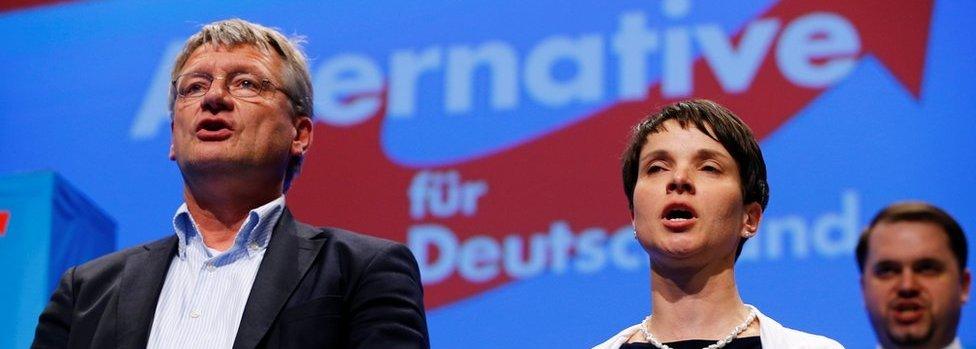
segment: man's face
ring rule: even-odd
[[[183,172],[230,171],[243,174],[242,170],[274,177],[282,174],[290,158],[301,154],[309,146],[311,129],[309,117],[294,118],[290,99],[281,91],[271,88],[261,95],[245,98],[232,96],[228,90],[228,79],[245,74],[267,80],[276,86],[283,86],[282,76],[283,64],[278,56],[266,54],[253,46],[215,47],[204,45],[195,50],[188,58],[180,74],[202,74],[215,77],[208,92],[203,96],[192,98],[177,97],[173,108],[171,158],[177,162]]]
[[[722,145],[694,127],[682,128],[674,119],[663,122],[664,131],[650,134],[640,154],[638,177],[634,191],[633,222],[641,243],[654,259],[661,259],[688,266],[695,266],[722,261],[732,263],[740,238],[750,236],[756,232],[761,215],[761,208],[758,203],[744,205],[737,163]]]
[[[953,340],[960,315],[960,309],[967,299],[970,280],[968,271],[960,271],[950,247],[947,236],[940,226],[929,222],[900,221],[891,223],[882,223],[874,227],[870,234],[862,279],[862,290],[866,307],[879,341],[885,348],[942,348]]]

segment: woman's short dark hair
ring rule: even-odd
[[[624,190],[628,200],[629,208],[633,211],[633,196],[638,176],[638,170],[641,150],[646,143],[648,135],[662,131],[664,122],[668,120],[676,120],[683,129],[692,124],[700,131],[723,145],[737,163],[742,184],[743,199],[745,204],[756,202],[765,210],[769,197],[769,186],[767,180],[766,168],[760,148],[749,127],[738,117],[729,110],[710,100],[696,99],[672,104],[663,108],[657,113],[648,116],[635,126],[628,145],[622,156],[622,173]]]

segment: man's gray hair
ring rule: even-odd
[[[287,92],[293,107],[295,117],[301,116],[314,117],[313,90],[306,57],[301,50],[301,45],[305,40],[301,37],[287,37],[278,30],[235,18],[210,23],[203,26],[200,31],[187,39],[181,52],[177,57],[171,73],[171,80],[175,81],[192,53],[198,48],[204,45],[211,45],[215,47],[233,47],[243,45],[252,45],[267,54],[276,53],[282,60],[284,65],[281,88]],[[292,157],[286,172],[284,190],[288,189],[292,180],[301,167],[302,156]],[[177,92],[175,86],[171,84],[169,98],[169,107],[172,112]]]

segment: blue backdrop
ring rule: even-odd
[[[0,30],[5,40],[0,55],[0,173],[52,168],[71,181],[118,222],[118,249],[172,234],[171,216],[182,200],[182,182],[177,167],[167,159],[169,116],[166,104],[170,65],[182,42],[204,23],[235,16],[306,36],[316,94],[316,145],[289,203],[301,219],[320,224],[341,225],[409,243],[423,263],[432,345],[437,348],[589,347],[644,317],[649,309],[646,259],[627,259],[642,253],[631,241],[613,250],[613,235],[629,223],[614,165],[630,124],[666,101],[699,96],[717,99],[744,117],[760,137],[773,192],[759,235],[748,243],[736,270],[743,298],[785,325],[833,337],[851,348],[872,347],[874,340],[861,299],[853,253],[857,233],[877,210],[895,200],[923,199],[947,209],[969,232],[971,250],[976,246],[976,207],[969,200],[976,192],[976,132],[970,123],[976,106],[976,46],[971,18],[976,8],[974,1],[905,2],[903,10],[888,2],[727,1],[670,0],[573,3],[560,1],[344,2],[334,3],[302,2],[96,1],[39,6],[0,13]],[[571,255],[575,267],[562,268],[551,255],[530,272],[516,273],[512,266],[478,270],[489,274],[438,269],[438,260],[425,254],[420,225],[433,222],[448,227],[448,236],[462,244],[483,237],[496,242],[541,232],[552,238],[559,222],[567,223],[577,244],[591,231],[603,257]],[[386,192],[398,216],[385,226],[356,226],[374,213],[329,215],[358,202],[338,192],[325,200],[299,196],[333,184],[326,172],[342,178],[346,169],[376,166],[401,169],[406,177],[388,181],[374,179],[364,191]],[[480,210],[453,220],[419,219],[408,192],[421,173],[452,174],[488,190]],[[553,175],[553,187],[518,184],[523,156],[530,158],[541,148],[554,165],[609,158],[587,172]],[[502,187],[556,197],[563,216],[549,216],[546,207],[525,205]],[[963,311],[962,342],[976,345],[976,307],[971,302]],[[560,177],[613,179],[585,188],[568,186]],[[369,125],[368,136],[379,152],[368,151],[356,141]],[[506,217],[536,214],[540,222],[514,218],[509,226]],[[466,257],[460,255],[450,265],[464,266]],[[612,203],[604,203],[602,193],[612,193]]]

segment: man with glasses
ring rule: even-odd
[[[188,39],[174,66],[170,98],[172,139],[169,155],[179,166],[184,182],[184,201],[173,218],[175,234],[155,242],[120,251],[67,270],[39,320],[33,347],[38,348],[242,348],[267,347],[314,348],[429,348],[419,273],[414,257],[403,245],[334,228],[315,228],[296,221],[285,206],[285,195],[312,140],[312,88],[305,58],[294,41],[275,30],[234,18],[209,24]]]
[[[881,349],[961,349],[961,344],[956,335],[963,305],[968,300],[971,281],[970,270],[966,268],[967,250],[966,238],[958,222],[943,210],[924,202],[904,202],[891,205],[879,212],[861,236],[856,249],[856,253],[865,305]]]

